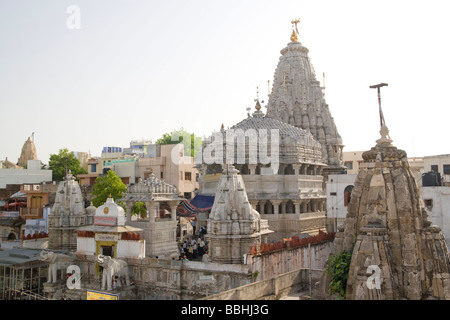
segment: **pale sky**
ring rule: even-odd
[[[369,89],[370,85],[384,82],[390,84],[381,91],[383,112],[394,145],[406,151],[409,156],[423,156],[450,153],[448,123],[450,116],[448,93],[450,68],[449,20],[450,0],[409,1],[263,0],[183,0],[160,1],[138,0],[0,0],[0,160],[17,161],[24,142],[34,132],[38,158],[45,163],[62,148],[88,152],[93,156],[100,156],[103,146],[128,147],[131,140],[150,139],[154,142],[165,133],[181,128],[200,136],[208,136],[223,123],[227,128],[246,118],[246,107],[253,107],[258,86],[261,99],[267,100],[267,80],[272,84],[281,49],[290,41],[291,19],[300,18],[299,41],[309,49],[309,56],[320,82],[325,71],[326,100],[344,143],[344,151],[370,150],[379,136],[378,102],[375,89]],[[67,10],[72,4],[80,9],[80,29],[68,29],[67,21],[72,15]]]

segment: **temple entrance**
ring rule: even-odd
[[[111,256],[113,258],[114,255],[113,246],[102,246],[101,249],[102,253],[100,253],[106,256]]]
[[[117,242],[113,241],[97,241],[96,244],[96,256],[101,255],[109,256],[112,258],[116,258],[117,252]],[[102,269],[97,261],[95,267],[96,274],[97,274],[101,273]]]

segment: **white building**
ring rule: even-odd
[[[443,155],[424,156],[424,171],[425,173],[433,171],[440,174],[442,181],[442,185],[450,186],[450,154],[441,154]]]
[[[421,187],[420,189],[425,208],[428,210],[429,218],[432,222],[434,224],[440,227],[443,233],[447,243],[449,243],[450,237],[450,187],[440,186],[434,187]]]
[[[27,160],[27,169],[8,169],[0,168],[0,188],[6,188],[6,185],[11,184],[39,184],[45,182],[52,181],[52,170],[41,169],[41,160]]]
[[[331,231],[336,232],[339,225],[344,222],[347,214],[347,207],[350,201],[351,195],[354,185],[357,174],[337,174],[333,175],[329,175],[326,184],[327,206],[327,216],[328,230]]]

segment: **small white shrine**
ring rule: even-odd
[[[112,258],[145,258],[145,240],[141,240],[141,235],[142,229],[126,225],[125,213],[123,208],[115,203],[113,198],[108,198],[104,205],[98,207],[95,212],[94,221],[93,225],[82,227],[78,229],[77,240],[77,254],[92,255],[96,256],[101,255],[109,256]]]

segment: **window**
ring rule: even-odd
[[[436,173],[439,172],[438,167],[438,165],[431,165],[431,171],[436,172]]]
[[[91,164],[91,173],[96,173],[96,164]]]
[[[191,172],[185,172],[185,180],[191,181]]]
[[[348,206],[348,205],[350,202],[351,198],[351,194],[354,187],[353,185],[348,185],[344,190],[344,206]]]
[[[443,167],[443,174],[447,174],[446,175],[450,174],[450,164],[444,164]]]
[[[424,199],[424,201],[425,207],[429,209],[430,210],[432,209],[433,205],[433,199]]]
[[[199,180],[199,173],[196,173],[196,182],[200,181]]]
[[[353,168],[353,162],[351,161],[345,161],[344,165],[348,168],[346,169],[352,170]]]
[[[163,179],[164,177],[164,175],[162,171],[160,173],[160,179]]]

